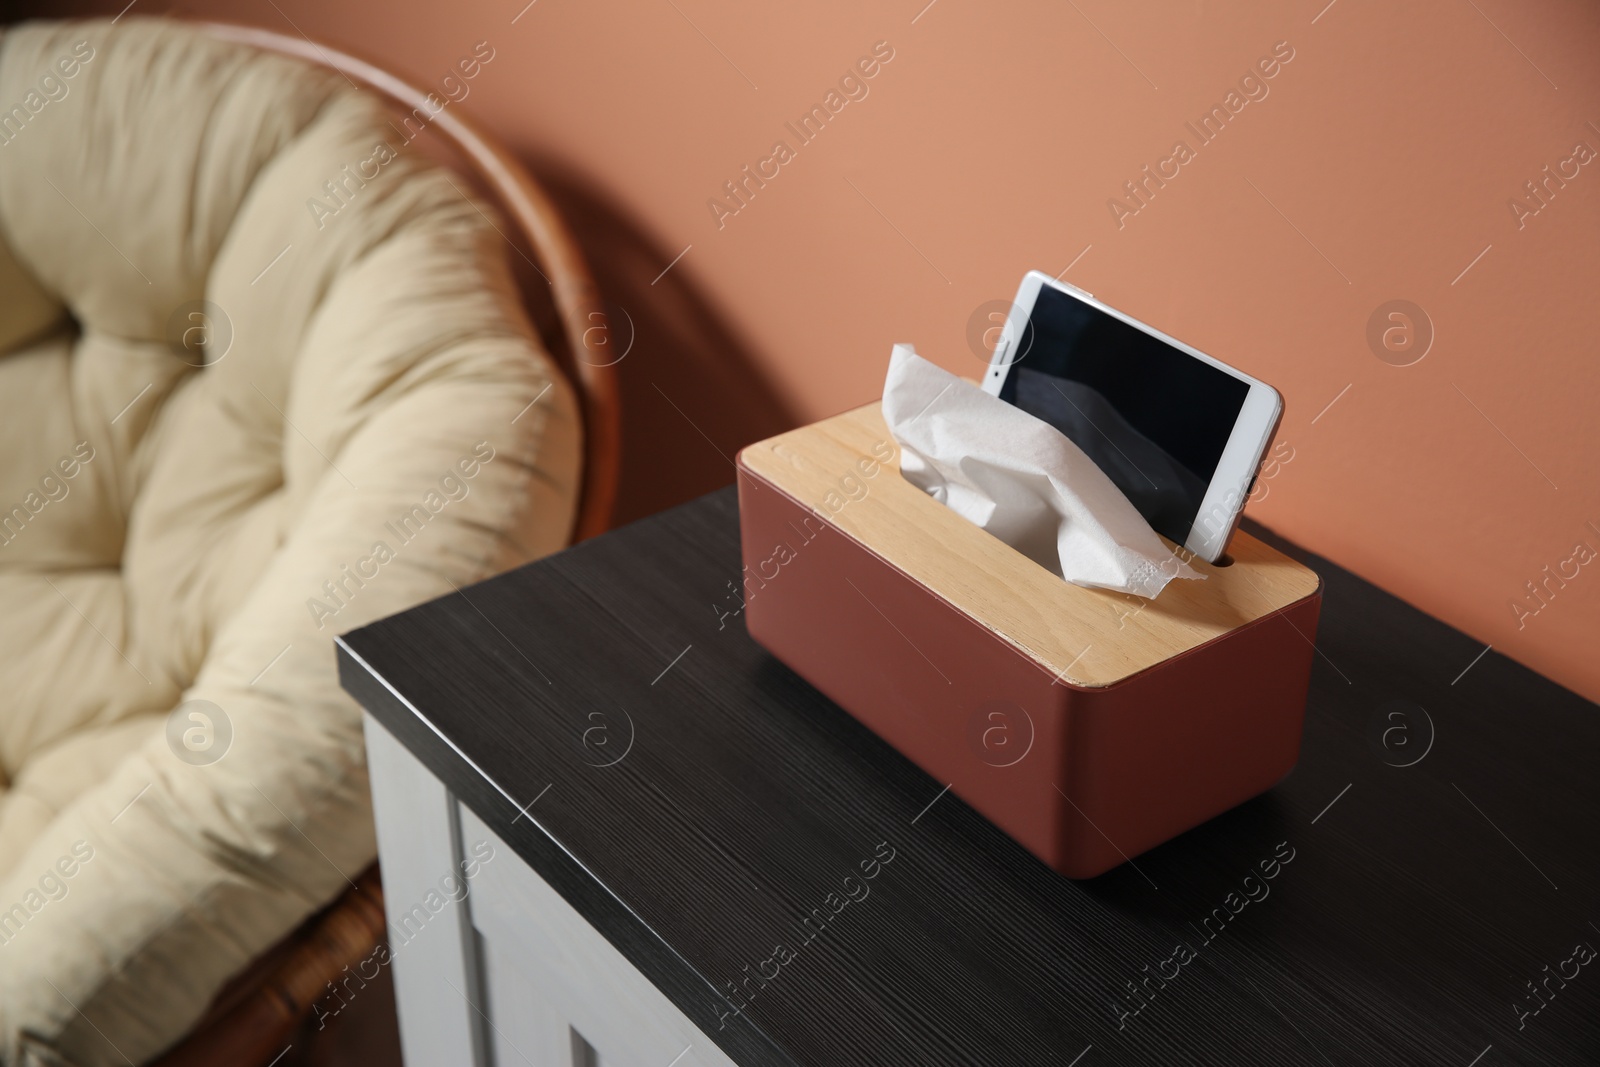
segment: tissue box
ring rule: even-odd
[[[745,620],[753,639],[1057,871],[1074,879],[1095,876],[1269,788],[1290,771],[1297,759],[1320,602],[1317,574],[1243,532],[1233,537],[1229,566],[1193,562],[1206,581],[1173,581],[1155,601],[1070,585],[905,482],[877,403],[746,447],[738,456]]]

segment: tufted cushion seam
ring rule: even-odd
[[[86,326],[74,345],[52,343],[0,384],[0,427],[15,423],[24,450],[0,449],[0,505],[27,490],[73,424],[63,393],[91,423],[104,494],[81,481],[44,519],[119,525],[116,502],[126,500],[125,530],[0,583],[0,694],[18,678],[37,678],[26,707],[0,700],[0,738],[19,737],[16,766],[60,802],[47,825],[21,825],[0,858],[0,909],[17,900],[81,837],[95,846],[65,894],[28,919],[24,943],[0,953],[0,1063],[77,1061],[84,1067],[123,1063],[94,1030],[143,1063],[190,1027],[223,982],[339,893],[375,855],[359,708],[338,686],[332,636],[559,548],[571,527],[581,464],[577,402],[533,332],[495,224],[418,150],[384,162],[378,180],[351,180],[352,164],[391,139],[380,102],[312,64],[250,52],[185,23],[129,18],[114,25],[35,24],[0,41],[4,95],[18,94],[80,36],[93,41],[95,81],[79,79],[8,152],[0,210],[65,293],[83,289]],[[218,361],[190,371],[165,339],[169,308],[198,293],[222,310],[230,346]],[[44,583],[35,575],[116,549],[103,580],[56,579],[85,612],[23,613]],[[74,742],[99,720],[120,725],[141,713],[149,717],[97,751],[48,762],[39,723]],[[232,730],[217,762],[197,765],[176,738],[201,707]],[[150,276],[154,292],[35,176],[48,168]],[[336,182],[334,218],[307,211],[307,196]],[[158,701],[120,657],[123,649],[161,692]],[[46,623],[62,635],[52,646],[39,641]],[[38,529],[9,558],[45,540]]]

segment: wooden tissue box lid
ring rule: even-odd
[[[1174,579],[1153,602],[1111,591],[1083,588],[1066,582],[955,513],[899,476],[899,448],[888,431],[878,401],[746,447],[739,463],[1034,660],[1064,683],[1091,689],[1113,685],[1318,593],[1320,581],[1314,572],[1243,532],[1236,533],[1228,549],[1234,563],[1223,568],[1194,559],[1190,565],[1207,577],[1204,581]]]

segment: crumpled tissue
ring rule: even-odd
[[[1054,427],[918,356],[910,344],[896,344],[892,352],[882,400],[883,417],[901,449],[901,475],[945,505],[1041,565],[1075,584],[1155,598],[1172,578],[1205,579],[1169,549],[1125,495],[1079,447]]]

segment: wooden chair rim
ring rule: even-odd
[[[621,447],[620,390],[614,359],[608,348],[609,324],[599,292],[577,242],[546,192],[511,154],[456,109],[431,110],[426,93],[362,58],[311,41],[260,28],[202,20],[194,24],[214,37],[297,58],[333,70],[409,110],[424,109],[431,123],[477,170],[541,264],[552,291],[567,350],[555,356],[579,393],[584,425],[584,463],[582,489],[571,541],[578,542],[608,529],[617,491]]]
[[[608,529],[617,491],[621,444],[620,389],[614,362],[607,349],[606,313],[589,268],[571,232],[545,191],[513,156],[455,110],[429,110],[431,125],[458,149],[463,159],[474,167],[537,258],[551,289],[567,350],[554,355],[579,394],[584,426],[584,466],[580,501],[571,538],[575,543]],[[358,879],[359,884],[287,937],[271,954],[268,970],[213,1006],[200,1025],[157,1061],[162,1067],[262,1063],[276,1054],[322,992],[327,979],[366,957],[384,935],[383,897],[375,865]],[[212,36],[330,68],[408,110],[427,107],[427,94],[373,64],[334,48],[260,28],[198,20],[193,24]]]

